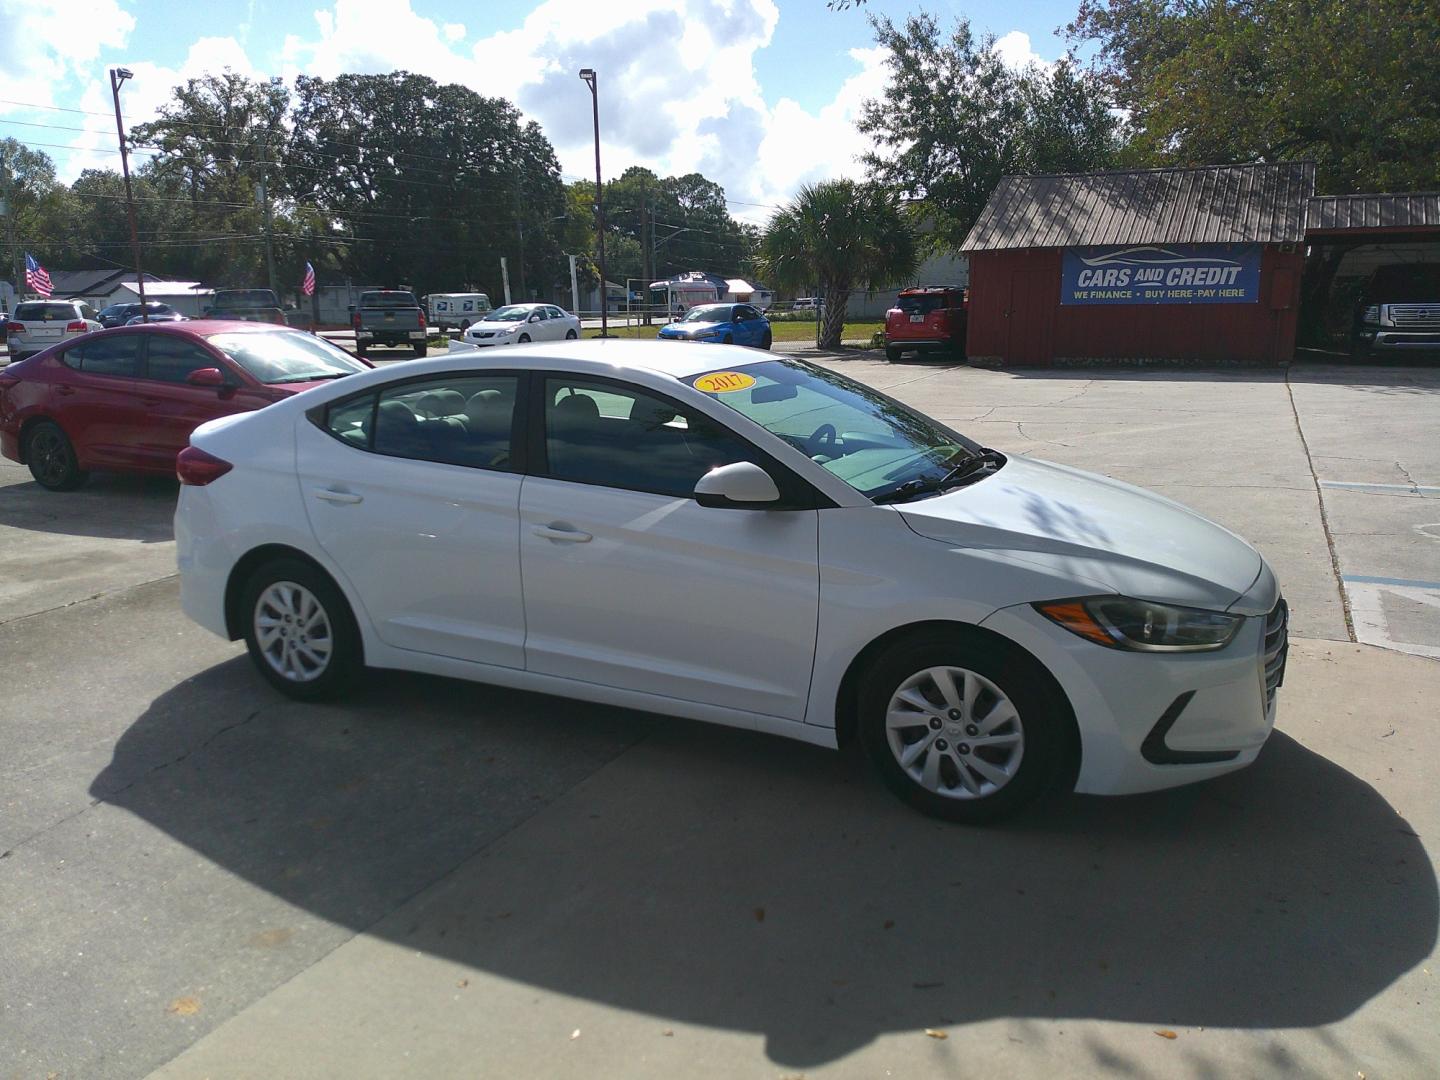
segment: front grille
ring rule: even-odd
[[[1440,327],[1440,305],[1422,304],[1424,305],[1389,305],[1389,313],[1393,324],[1397,327]]]
[[[1276,691],[1283,683],[1288,647],[1288,605],[1282,597],[1267,616],[1262,647],[1262,659],[1267,711],[1273,704]]]

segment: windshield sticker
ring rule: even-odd
[[[751,376],[740,372],[724,371],[703,375],[695,379],[691,385],[703,392],[717,394],[741,391],[753,387],[757,381]]]

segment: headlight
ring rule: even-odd
[[[1036,610],[1056,624],[1102,646],[1138,651],[1177,652],[1209,651],[1222,648],[1234,637],[1244,617],[1220,612],[1167,605],[1121,597],[1106,596],[1035,604]]]
[[[1379,305],[1370,305],[1363,310],[1362,317],[1362,321],[1366,323],[1378,324],[1380,321],[1380,309]]]

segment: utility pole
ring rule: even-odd
[[[256,186],[257,200],[262,211],[264,224],[264,235],[268,288],[278,296],[277,280],[274,260],[273,243],[273,216],[267,188],[267,173],[262,172],[260,181]]]
[[[644,281],[645,290],[643,304],[645,325],[651,325],[652,321],[649,309],[649,287],[654,278],[653,224],[648,203],[648,183],[642,183],[641,235]]]
[[[109,73],[111,82],[125,190],[133,259],[137,278],[136,283],[141,309],[142,323],[148,323],[148,309],[145,296],[144,277],[141,262],[137,223],[128,158],[127,142],[124,130],[119,97],[120,86],[124,81],[133,77],[133,72],[124,68],[112,68]]]
[[[14,285],[14,294],[17,298],[23,294],[23,270],[21,264],[20,248],[16,238],[16,228],[13,192],[14,187],[10,164],[4,153],[0,151],[0,173],[3,173],[3,212],[6,219],[6,235]]]
[[[524,270],[524,233],[518,182],[514,190],[514,206],[518,239],[517,282],[522,303],[529,299],[525,285]]]
[[[508,271],[507,259],[503,255],[500,259],[505,302],[507,306],[512,303],[510,281]]]
[[[577,275],[577,256],[573,254],[568,255],[570,276],[570,282],[572,297],[572,312],[578,316],[580,310]]]
[[[608,338],[608,295],[605,250],[605,223],[603,207],[603,185],[601,168],[600,139],[598,111],[598,76],[594,69],[585,68],[579,72],[579,77],[586,82],[592,95],[596,174],[597,247],[600,281],[599,286],[602,327],[600,337]]]

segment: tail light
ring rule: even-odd
[[[84,333],[88,328],[86,322],[82,320],[77,320],[67,323],[66,328],[66,333],[75,332]]]
[[[357,330],[361,327],[361,317],[358,311],[357,311],[352,314],[351,321],[352,327]]]
[[[419,313],[419,328],[423,330],[427,329],[426,315],[422,309]]]
[[[6,324],[6,333],[12,335],[26,333],[26,328],[22,323],[10,322]]]
[[[191,445],[185,448],[178,454],[176,462],[176,474],[182,484],[196,486],[204,486],[224,475],[233,468],[232,464]]]

